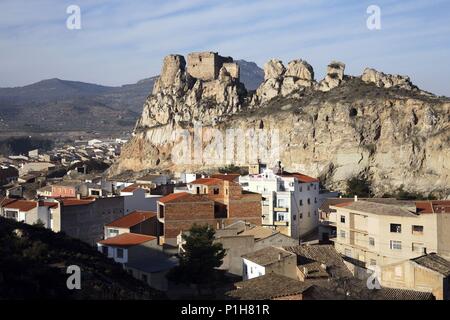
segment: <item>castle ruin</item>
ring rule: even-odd
[[[200,79],[204,81],[208,81],[215,80],[219,78],[219,74],[222,67],[228,72],[232,78],[239,80],[239,65],[235,62],[233,62],[233,57],[225,57],[221,56],[216,52],[197,52],[188,54],[187,60],[187,70],[188,74],[195,78]]]

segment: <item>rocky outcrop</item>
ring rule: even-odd
[[[363,73],[361,78],[364,82],[369,83],[373,83],[379,87],[388,88],[395,87],[408,90],[418,90],[418,88],[412,84],[408,76],[394,75],[387,74],[383,73],[371,68],[366,68]]]
[[[224,66],[217,66],[212,63],[206,66],[212,69],[220,67],[218,76],[210,80],[203,80],[192,77],[186,70],[186,63],[184,57],[179,55],[169,55],[164,60],[159,79],[155,83],[152,94],[145,102],[142,115],[136,124],[135,131],[145,130],[159,125],[174,124],[181,122],[203,121],[208,124],[219,120],[225,115],[238,112],[241,108],[242,98],[245,94],[245,88],[236,78],[232,77]],[[197,64],[195,71],[202,69]]]
[[[257,90],[256,95],[253,100],[253,104],[257,104],[267,102],[279,95],[286,96],[292,93],[314,85],[314,71],[311,65],[305,61],[301,60],[291,60],[286,68],[280,60],[272,59],[264,65],[265,80]]]
[[[327,67],[327,73],[324,79],[319,83],[318,88],[320,91],[324,91],[325,92],[330,90],[338,86],[343,82],[344,78],[345,64],[341,62],[336,61],[332,61]]]
[[[273,59],[264,66],[265,80],[255,92],[248,94],[239,82],[223,67],[219,68],[218,77],[206,82],[188,75],[182,56],[175,56],[165,59],[161,79],[145,103],[142,116],[138,122],[132,140],[123,148],[121,158],[111,169],[111,175],[128,170],[138,171],[147,169],[166,170],[181,172],[185,170],[212,170],[225,163],[211,165],[206,161],[180,164],[173,158],[191,156],[178,151],[183,141],[172,134],[177,129],[186,130],[191,136],[198,120],[208,128],[214,130],[202,136],[201,146],[206,150],[216,142],[222,132],[225,137],[227,130],[279,130],[279,158],[287,170],[297,170],[313,176],[319,176],[327,187],[344,190],[347,180],[353,177],[364,177],[371,181],[374,194],[380,195],[394,191],[403,186],[403,190],[445,196],[449,195],[450,175],[450,165],[447,160],[450,156],[450,100],[430,95],[425,95],[405,77],[392,76],[367,69],[360,78],[344,75],[345,65],[339,62],[330,62],[325,79],[315,83],[313,69],[307,62],[300,60],[291,61],[286,68],[281,61]],[[232,149],[232,155],[236,156],[244,151]],[[237,141],[246,140],[243,134],[236,136]]]

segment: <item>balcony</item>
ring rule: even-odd
[[[280,207],[274,207],[273,211],[274,210],[276,212],[288,212],[288,208]]]

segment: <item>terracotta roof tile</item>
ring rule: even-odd
[[[39,202],[34,201],[24,200],[12,200],[14,201],[9,201],[6,203],[1,205],[5,208],[16,209],[17,209],[21,211],[28,211],[37,207],[38,203]]]
[[[416,201],[416,204],[417,212],[421,214],[434,213],[450,213],[450,200],[435,200],[431,201]]]
[[[40,201],[39,204],[39,206],[43,207],[43,206],[47,207],[52,208],[58,207],[59,203],[57,202]]]
[[[240,174],[233,174],[229,173],[231,174],[215,174],[211,175],[211,178],[219,179],[229,181],[235,181],[239,176],[240,178]]]
[[[146,211],[134,211],[108,224],[106,224],[107,227],[128,228],[129,228],[138,224],[144,221],[156,216],[156,212]]]
[[[138,234],[132,233],[125,233],[114,237],[110,238],[97,242],[100,244],[108,246],[124,247],[128,247],[138,245],[146,242],[151,241],[156,239],[156,237],[152,236]]]
[[[319,182],[319,179],[305,175],[305,174],[294,172],[296,173],[283,172],[282,176],[285,177],[293,177],[297,178],[300,182],[304,183],[308,183]]]
[[[205,202],[205,201],[209,202],[213,201],[204,196],[205,195],[196,195],[186,192],[180,192],[178,193],[173,193],[163,197],[158,200],[158,201],[162,203],[179,202]]]
[[[121,192],[133,192],[138,189],[140,188],[137,184],[134,184],[130,185],[122,189]]]
[[[193,184],[210,185],[218,185],[222,184],[224,180],[223,179],[213,178],[199,178],[201,179],[197,179],[189,183],[189,184]]]
[[[61,201],[64,207],[65,206],[72,206],[83,205],[87,205],[95,201],[96,200],[90,199],[80,199],[69,198],[65,199],[62,199]]]

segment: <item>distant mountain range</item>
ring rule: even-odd
[[[0,131],[21,132],[88,131],[116,131],[131,130],[142,111],[143,104],[152,89],[157,76],[141,80],[134,84],[129,84],[117,87],[105,86],[95,84],[57,79],[43,80],[27,86],[10,88],[0,88]],[[238,61],[241,68],[241,80],[249,91],[256,89],[263,80],[265,72],[253,62],[243,60]]]

